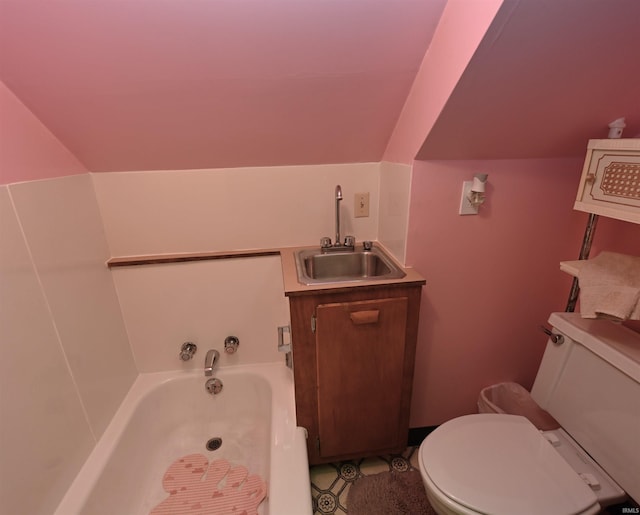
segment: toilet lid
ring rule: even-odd
[[[521,416],[497,414],[479,414],[460,417],[446,422],[430,434],[421,445],[420,453],[421,467],[441,492],[455,502],[479,513],[500,514],[568,515],[581,513],[597,504],[597,498],[588,486],[529,421]]]

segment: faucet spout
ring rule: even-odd
[[[220,354],[216,349],[211,349],[207,351],[205,359],[205,363],[204,370],[205,376],[213,376],[213,370],[219,359]]]
[[[340,225],[340,202],[343,198],[342,193],[341,186],[337,185],[335,189],[335,220],[336,236],[334,246],[341,246]]]
[[[321,238],[320,243],[321,251],[322,253],[345,252],[352,252],[355,248],[355,238],[352,236],[345,236],[344,243],[341,241],[340,226],[340,203],[343,199],[342,189],[340,185],[336,185],[335,190],[335,229],[336,233],[335,238],[335,242],[331,245],[331,238],[327,237]]]

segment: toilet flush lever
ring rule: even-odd
[[[543,332],[548,335],[550,340],[556,345],[560,345],[564,343],[564,337],[562,334],[558,334],[554,333],[549,329],[543,326],[540,326]]]

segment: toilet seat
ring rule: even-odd
[[[428,436],[421,445],[419,455],[420,469],[427,487],[451,512],[492,514],[573,515],[600,512],[596,496],[531,423],[525,417],[500,414],[477,414],[460,417],[446,422]]]

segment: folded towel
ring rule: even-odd
[[[581,267],[578,274],[580,289],[580,300],[581,314],[583,318],[610,318],[616,320],[640,320],[640,258],[606,251],[601,253],[596,257],[585,262]]]

